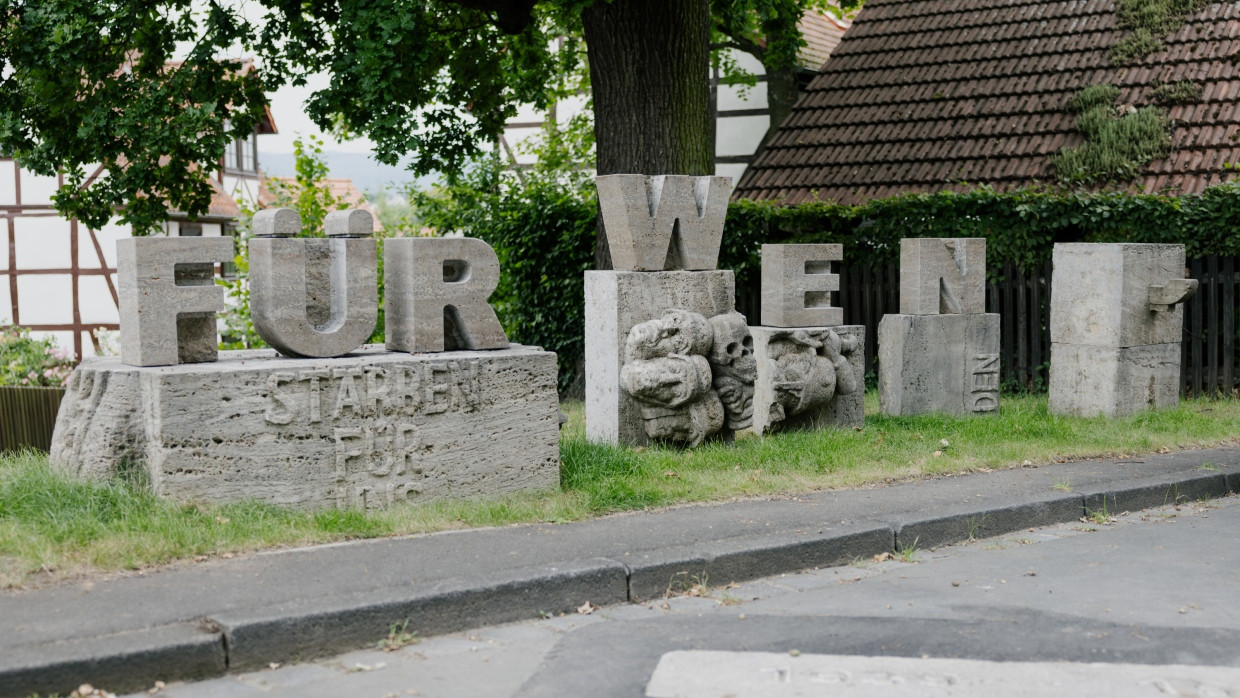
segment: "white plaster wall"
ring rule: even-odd
[[[735,155],[752,155],[760,144],[769,124],[769,117],[765,115],[759,116],[744,116],[724,118],[719,119],[717,125],[716,151],[718,156]]]
[[[5,159],[0,159],[0,205],[13,205],[16,203],[15,189],[15,165],[13,161]]]
[[[58,179],[54,176],[50,177],[40,176],[23,168],[21,172],[21,199],[23,205],[51,205],[51,198],[58,187]]]
[[[17,280],[20,319],[23,324],[65,324],[73,322],[71,274],[39,274],[37,275],[18,275]]]
[[[119,320],[119,314],[104,276],[87,275],[79,277],[79,308],[82,322],[101,325],[106,324],[117,324]],[[112,279],[115,286],[115,274]]]
[[[19,216],[14,219],[16,260],[20,269],[46,269],[57,268],[66,269],[71,266],[70,242],[70,222],[60,217],[37,217]]]

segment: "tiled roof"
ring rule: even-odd
[[[1107,50],[1127,33],[1118,28],[1113,0],[869,0],[790,116],[738,182],[736,196],[796,203],[816,199],[853,203],[913,191],[960,190],[982,182],[1000,189],[1056,180],[1049,158],[1063,147],[1084,142],[1067,107],[1071,96],[1085,86],[1108,83],[1120,88],[1119,104],[1150,105],[1153,85],[1189,80],[1203,88],[1199,103],[1171,106],[1173,154],[1146,166],[1132,185],[1147,192],[1197,193],[1224,178],[1223,165],[1240,161],[1240,1],[1212,4],[1189,18],[1183,27],[1165,38],[1165,49],[1129,66],[1112,65]]]
[[[844,18],[838,18],[819,12],[806,12],[796,24],[806,44],[798,51],[797,60],[798,64],[816,71],[822,66],[839,44],[845,32],[851,25],[851,20]]]

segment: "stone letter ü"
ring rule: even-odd
[[[300,216],[291,208],[259,210],[253,218],[254,237],[250,242],[250,286],[252,319],[260,336],[283,355],[305,357],[332,357],[347,354],[362,345],[372,335],[377,317],[377,265],[376,242],[370,238],[374,221],[368,212],[360,210],[336,211],[327,214],[324,225],[328,239],[294,237],[301,229]]]

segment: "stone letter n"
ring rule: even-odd
[[[233,240],[229,237],[176,238],[159,237],[126,238],[117,241],[117,265],[122,363],[136,366],[157,366],[216,361],[218,354],[216,314],[225,308],[224,291],[214,283],[214,264],[233,259]]]
[[[259,210],[253,217],[254,236],[250,242],[251,270],[250,274],[251,310],[255,329],[265,341],[284,355],[299,357],[332,357],[345,355],[362,345],[374,331],[378,311],[376,242],[370,238],[373,228],[373,217],[360,209],[328,212],[324,225],[328,239],[293,237],[302,229],[300,217],[293,208]]]
[[[499,349],[508,347],[509,343],[494,311],[487,301],[498,285],[500,272],[497,254],[484,241],[470,238],[394,238],[385,243],[385,274],[386,346],[388,350],[414,353],[464,349]]]
[[[596,178],[601,211],[613,267],[617,271],[710,270],[716,269],[731,185],[728,177],[697,177],[685,175],[648,176],[633,174],[604,175]]]
[[[986,238],[907,238],[901,240],[900,263],[900,314],[911,315],[963,314],[985,313]]]

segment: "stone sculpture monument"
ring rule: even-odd
[[[999,353],[1000,315],[985,312],[985,238],[918,238],[901,240],[900,275],[900,313],[885,315],[879,324],[878,347],[880,408],[887,415],[912,415],[939,412],[952,414],[995,413],[999,407]]]
[[[864,425],[864,326],[844,326],[842,308],[831,306],[831,292],[839,290],[839,276],[831,272],[831,263],[843,259],[841,244],[814,244],[810,245],[763,245],[761,249],[762,267],[761,313],[763,325],[751,327],[757,373],[753,404],[753,428],[758,434],[780,429]]]
[[[734,311],[734,279],[731,271],[715,269],[731,185],[725,177],[612,175],[597,177],[601,210],[614,270],[585,272],[586,409],[587,437],[596,442],[642,445],[654,441],[693,446],[714,435],[746,428],[751,425],[754,376],[752,345],[744,318]]]
[[[252,312],[257,330],[276,350],[217,352],[215,313],[224,307],[223,290],[213,284],[213,264],[233,257],[230,238],[135,238],[118,241],[122,357],[87,359],[72,375],[57,421],[50,457],[56,467],[85,477],[106,478],[125,468],[141,468],[156,493],[184,500],[227,502],[253,498],[300,508],[331,506],[383,507],[394,502],[479,496],[559,484],[556,355],[534,347],[509,345],[487,300],[499,280],[496,253],[478,239],[395,238],[385,244],[388,346],[361,346],[373,332],[377,309],[375,249],[368,212],[332,212],[325,222],[328,239],[296,238],[301,222],[295,211],[284,209],[256,213],[251,251]]]
[[[1148,409],[1175,406],[1179,396],[1183,310],[1181,303],[1196,292],[1198,281],[1185,277],[1185,249],[1183,245],[1118,243],[1110,244],[1075,243],[1054,245],[1050,326],[1051,354],[1049,409],[1054,414],[1118,417]]]

